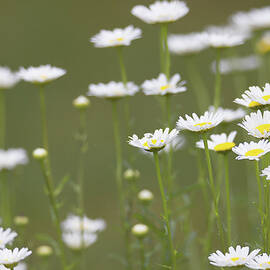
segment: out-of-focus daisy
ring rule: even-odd
[[[134,28],[134,26],[130,25],[123,29],[117,28],[113,30],[102,30],[97,34],[90,39],[91,42],[95,44],[93,46],[102,48],[103,47],[112,47],[125,46],[129,46],[133,40],[141,38],[142,31],[138,28]]]
[[[210,106],[208,110],[210,112],[217,112],[223,115],[223,122],[230,122],[241,119],[246,115],[246,113],[243,109],[239,108],[235,110],[231,109],[225,109],[221,107],[218,107],[217,110],[214,106]]]
[[[64,242],[70,249],[77,250],[78,250],[89,247],[91,245],[97,241],[97,235],[92,233],[84,232],[83,234],[80,232],[66,232],[62,234],[63,243]]]
[[[19,263],[16,267],[15,265],[14,270],[27,270],[27,264],[23,262]],[[5,265],[0,265],[0,270],[7,270],[10,269],[4,266]]]
[[[161,23],[166,23],[173,22],[181,18],[186,15],[189,11],[189,9],[185,3],[186,2],[175,0],[173,1],[157,1],[149,6],[149,8],[141,5],[136,6],[132,8],[131,13],[146,23],[150,24]]]
[[[266,179],[269,180],[270,180],[270,166],[266,167],[266,168],[262,170],[262,172],[261,176],[266,176]]]
[[[167,154],[170,150],[171,149],[173,151],[177,151],[181,149],[182,149],[185,144],[185,140],[186,141],[184,136],[181,136],[179,135],[177,136],[161,150],[161,152],[166,152]]]
[[[34,67],[32,66],[28,68],[25,68],[21,67],[17,73],[20,79],[25,80],[23,81],[29,82],[35,84],[45,84],[55,80],[61,77],[66,74],[66,70],[62,69],[63,68],[54,67],[50,65],[40,65],[42,66]]]
[[[13,231],[9,228],[5,230],[1,227],[0,228],[0,249],[6,248],[4,247],[8,244],[12,244],[13,241],[17,235],[17,233]]]
[[[249,247],[242,247],[238,245],[235,247],[237,248],[229,247],[229,251],[224,254],[220,251],[218,250],[214,253],[211,254],[208,258],[211,264],[220,267],[229,267],[242,266],[249,262],[251,260],[258,254],[260,250],[256,249],[249,253]]]
[[[7,170],[11,170],[15,168],[16,166],[20,165],[24,165],[28,163],[28,159],[26,151],[23,149],[15,149],[1,150],[0,148],[0,170],[7,169]]]
[[[268,32],[265,32],[261,39],[257,42],[256,47],[256,51],[261,54],[265,54],[269,52],[270,52],[270,31],[266,31]]]
[[[90,102],[89,98],[86,97],[82,95],[79,96],[75,99],[73,101],[73,106],[78,109],[84,109],[88,107],[89,107],[90,103]]]
[[[4,265],[5,267],[9,268],[17,266],[18,263],[23,260],[27,257],[32,254],[32,250],[31,252],[28,248],[22,248],[20,249],[16,248],[12,250],[5,248],[4,249],[0,249],[0,264]]]
[[[257,112],[253,112],[249,115],[246,115],[242,123],[238,124],[240,126],[245,129],[248,133],[250,135],[259,138],[268,138],[270,135],[270,113],[269,111],[265,111],[262,113],[259,109]]]
[[[235,72],[239,72],[248,71],[256,69],[261,65],[261,61],[260,58],[254,55],[249,55],[251,56],[241,57],[235,57],[231,58],[221,59],[219,65],[219,69],[222,74],[227,74]],[[216,62],[212,62],[212,69],[214,73],[216,69]]]
[[[177,122],[177,128],[180,130],[187,130],[195,132],[202,132],[206,131],[215,127],[223,121],[223,117],[222,113],[218,112],[212,112],[206,111],[203,115],[199,117],[196,113],[192,113],[192,117],[185,115],[186,119],[180,116],[178,121]]]
[[[121,82],[116,82],[112,81],[106,84],[101,83],[97,84],[90,84],[89,86],[89,90],[87,94],[89,96],[93,96],[103,98],[108,98],[110,99],[119,98],[127,96],[132,96],[136,94],[134,93],[137,93],[139,89],[133,82],[129,82],[125,85]]]
[[[142,190],[139,192],[137,198],[138,196],[138,198],[141,202],[145,202],[147,203],[152,201],[154,197],[153,193],[149,190],[145,189],[143,190]]]
[[[168,37],[168,46],[170,51],[175,54],[180,55],[185,55],[194,54],[199,52],[209,47],[209,43],[207,41],[206,34],[204,33],[190,33],[188,34],[173,34]]]
[[[261,157],[266,154],[270,151],[270,142],[269,142],[266,140],[261,140],[258,142],[254,142],[252,141],[248,143],[247,142],[241,143],[233,148],[232,147],[232,151],[238,155],[236,158],[238,160],[246,159],[253,160],[259,160],[260,158]]]
[[[210,137],[211,140],[208,140],[208,147],[209,149],[217,152],[222,153],[229,151],[235,146],[234,140],[237,133],[236,131],[233,131],[228,135],[224,133],[220,134],[212,134]],[[204,142],[201,140],[196,143],[196,145],[199,149],[200,148],[204,149]]]
[[[179,73],[174,75],[168,80],[165,74],[161,74],[156,78],[151,80],[147,80],[142,84],[142,88],[145,95],[161,95],[174,94],[186,91],[187,89],[185,85],[185,81],[181,81],[181,77]]]
[[[238,46],[244,44],[245,40],[249,37],[248,33],[243,31],[236,31],[238,30],[231,28],[233,27],[209,27],[206,31],[206,38],[208,42],[209,46],[217,48],[224,48]]]
[[[257,256],[248,262],[245,266],[251,269],[269,269],[270,267],[270,256],[268,254],[264,253]]]
[[[61,226],[64,232],[78,232],[82,231],[86,232],[93,233],[99,232],[105,230],[106,226],[106,222],[102,219],[91,219],[85,216],[82,218],[79,216],[74,215],[70,215],[62,222]]]
[[[253,9],[247,12],[239,12],[233,15],[232,14],[231,20],[234,25],[239,28],[251,30],[256,30],[270,27],[270,7],[269,6],[265,7],[256,9]]]
[[[19,78],[16,73],[13,73],[9,68],[5,67],[0,67],[0,90],[3,89],[8,89],[13,87],[19,80]]]
[[[145,150],[146,151],[153,152],[162,150],[165,146],[171,142],[178,134],[178,131],[175,129],[169,132],[169,128],[167,128],[163,131],[162,129],[155,130],[154,134],[149,133],[145,133],[143,137],[140,140],[137,135],[134,134],[133,136],[129,137],[129,144],[135,147],[137,147]]]

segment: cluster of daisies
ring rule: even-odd
[[[0,261],[1,269],[6,269],[25,270],[26,268],[26,264],[22,262],[25,258],[32,254],[32,251],[25,247],[20,249],[16,247],[17,248],[11,249],[10,249],[6,247],[12,245],[13,241],[17,237],[17,233],[11,230],[10,228],[6,229],[0,227]]]

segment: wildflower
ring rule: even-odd
[[[19,78],[27,82],[29,82],[35,84],[45,84],[57,79],[61,77],[66,74],[66,72],[63,68],[54,67],[50,65],[42,65],[38,67],[32,67],[26,68],[20,67],[18,74]]]
[[[210,112],[206,111],[202,116],[198,117],[196,113],[192,113],[192,117],[185,115],[186,119],[180,116],[179,119],[177,123],[177,128],[180,130],[189,130],[195,132],[203,132],[211,129],[215,127],[223,121],[223,117],[222,113],[218,112]]]
[[[237,133],[236,131],[232,131],[228,136],[224,133],[220,134],[212,134],[210,137],[211,140],[208,140],[208,148],[219,153],[224,153],[231,150],[235,145],[234,140]],[[205,149],[204,148],[204,144],[202,140],[201,140],[195,144],[199,148]]]
[[[187,34],[173,34],[168,37],[168,45],[170,52],[171,52],[178,55],[188,55],[197,53],[209,47],[209,43],[207,42],[206,35],[205,33],[191,33]]]
[[[14,270],[27,270],[27,264],[23,262],[19,263],[16,267],[15,265]],[[0,270],[7,270],[9,269],[4,266],[5,265],[0,265]]]
[[[265,54],[269,52],[270,52],[270,31],[268,31],[264,33],[261,39],[257,42],[256,47],[256,51],[261,54]]]
[[[37,255],[41,257],[49,257],[51,254],[52,256],[53,250],[50,246],[46,245],[42,245],[40,246],[36,249],[36,251]]]
[[[127,180],[134,180],[139,178],[140,176],[140,172],[138,170],[128,169],[124,172],[124,178]]]
[[[259,109],[257,112],[253,112],[249,115],[245,116],[245,117],[242,123],[238,124],[240,126],[245,129],[248,133],[250,135],[259,138],[268,138],[270,135],[270,113],[269,111],[265,111],[262,113]]]
[[[29,221],[29,218],[25,216],[15,216],[14,219],[14,224],[18,226],[23,226],[28,225]]]
[[[82,95],[80,96],[79,96],[75,99],[73,101],[73,106],[77,109],[84,109],[88,107],[89,107],[90,103],[90,100],[86,97]]]
[[[250,143],[244,142],[245,143],[240,143],[239,146],[234,146],[236,147],[232,148],[232,151],[238,155],[236,158],[238,160],[246,159],[253,160],[259,160],[260,156],[261,157],[270,151],[270,142],[269,142],[266,140],[260,140],[259,142],[255,142],[251,141]]]
[[[244,265],[250,261],[258,254],[260,250],[256,249],[250,253],[249,252],[249,247],[242,247],[238,245],[235,247],[237,248],[229,247],[229,251],[224,254],[220,251],[218,250],[214,253],[211,254],[208,258],[211,264],[220,267],[231,267],[240,266]]]
[[[23,149],[17,148],[19,149],[11,149],[13,148],[6,150],[0,150],[0,170],[5,170],[3,169],[11,170],[15,168],[16,166],[20,165],[24,165],[28,163],[28,159],[26,151]]]
[[[6,67],[0,67],[0,90],[12,88],[19,80],[19,77],[8,68]]]
[[[269,180],[270,180],[270,166],[266,167],[266,168],[262,170],[262,172],[261,176],[266,176],[266,179]]]
[[[246,111],[242,110],[244,109],[239,108],[235,110],[231,109],[225,109],[221,107],[218,107],[217,110],[214,106],[210,106],[208,110],[210,112],[217,112],[223,115],[223,122],[230,122],[241,119],[242,118],[246,115]]]
[[[103,48],[104,47],[110,47],[125,46],[129,46],[133,40],[141,38],[141,33],[142,33],[141,29],[137,28],[133,28],[135,27],[131,25],[123,29],[117,28],[111,31],[109,30],[102,30],[97,34],[90,39],[90,42],[94,43],[94,46],[97,47]]]
[[[152,202],[152,201],[154,197],[153,193],[149,190],[145,189],[143,190],[141,190],[138,194],[138,198],[141,202],[146,203]]]
[[[173,22],[181,18],[186,15],[189,11],[189,9],[184,2],[176,0],[172,1],[157,1],[149,6],[149,8],[141,5],[136,6],[132,8],[131,13],[146,23],[150,24],[163,23],[168,23]]]
[[[64,242],[70,249],[74,250],[78,250],[89,247],[91,245],[97,241],[97,235],[92,233],[86,232],[80,233],[82,232],[66,232],[62,234],[62,238]]]
[[[148,234],[149,230],[148,226],[144,224],[137,224],[133,226],[131,230],[133,235],[139,238],[143,238],[144,237]]]
[[[4,247],[8,244],[12,244],[13,240],[16,238],[17,234],[17,233],[13,231],[9,228],[5,230],[1,227],[0,228],[0,249],[6,248]]]
[[[166,146],[160,151],[163,152],[169,153],[170,150],[174,151],[178,151],[178,150],[182,149],[185,144],[185,140],[186,141],[184,136],[181,136],[179,135],[173,139],[170,143],[166,144]]]
[[[250,260],[249,261],[245,266],[251,269],[269,269],[270,261],[270,256],[268,254],[264,253],[257,256]]]
[[[186,91],[185,81],[181,81],[181,77],[180,74],[176,74],[169,79],[168,80],[165,74],[160,74],[157,79],[147,80],[142,84],[142,88],[145,95],[161,95],[174,94]]]
[[[153,152],[160,151],[178,135],[178,130],[174,129],[170,132],[169,133],[169,128],[167,128],[163,131],[162,129],[156,130],[153,134],[149,133],[145,133],[143,138],[139,139],[137,135],[134,134],[133,136],[129,137],[129,144],[135,147],[137,147],[145,150],[146,151]]]
[[[89,96],[94,96],[102,98],[114,99],[123,97],[128,96],[132,96],[136,94],[134,93],[137,93],[139,89],[133,82],[129,82],[125,85],[121,82],[116,82],[112,81],[106,84],[101,83],[97,84],[90,84],[89,86],[89,90],[87,94]]]
[[[42,148],[36,148],[33,152],[33,157],[37,160],[42,160],[47,157],[48,154],[46,149]]]
[[[0,251],[0,264],[2,264],[6,267],[8,268],[12,268],[18,265],[19,262],[23,260],[27,257],[32,254],[32,250],[31,252],[28,248],[24,248],[20,249],[16,248],[12,250],[5,248],[1,250]]]

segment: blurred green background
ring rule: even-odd
[[[15,70],[22,66],[50,64],[67,69],[67,75],[48,86],[46,92],[51,155],[54,177],[58,181],[68,173],[72,179],[76,174],[78,147],[74,139],[78,124],[78,113],[72,108],[72,100],[79,95],[87,92],[89,83],[107,82],[111,80],[120,80],[120,73],[114,49],[95,49],[88,39],[101,30],[122,27],[132,24],[143,29],[143,38],[133,42],[131,46],[125,49],[124,55],[129,79],[139,84],[146,79],[156,77],[159,72],[159,27],[145,24],[130,14],[131,8],[137,4],[149,4],[149,1],[125,0],[49,0],[45,1],[35,0],[1,0],[0,18],[1,54],[1,65],[8,66]],[[100,235],[99,241],[90,248],[88,260],[90,269],[122,269],[118,261],[111,258],[110,254],[121,253],[121,238],[114,173],[114,149],[112,133],[111,108],[108,101],[91,98],[92,105],[88,113],[89,150],[87,156],[85,191],[87,215],[93,218],[102,217],[107,221],[108,229]],[[14,204],[14,214],[29,216],[31,222],[27,231],[27,237],[32,240],[28,244],[33,248],[42,242],[32,241],[35,235],[42,232],[54,234],[48,209],[48,202],[43,191],[43,180],[38,165],[31,159],[29,164],[9,176],[15,190],[12,196]],[[13,89],[6,92],[7,104],[7,147],[24,147],[30,155],[32,150],[41,144],[38,89],[34,86],[21,82]],[[269,4],[269,0],[229,0],[225,1],[211,0],[188,0],[187,4],[191,10],[188,15],[170,26],[169,31],[173,33],[185,33],[193,31],[201,31],[207,25],[225,24],[229,15],[236,11],[259,7]],[[134,133],[140,134],[164,126],[161,109],[155,99],[139,94],[130,99]],[[173,97],[173,107],[175,119],[178,115],[197,111],[185,66],[184,58],[174,56],[172,60],[172,73],[179,72],[187,80],[188,92]],[[186,148],[176,154],[175,164],[178,170],[177,181],[180,187],[196,181],[195,160]],[[152,161],[144,156],[136,159],[135,166],[141,173],[140,186],[153,190],[156,197],[155,207],[159,208],[159,196]],[[214,58],[214,54],[210,49],[199,56],[198,67],[203,75],[211,96],[213,89],[213,75],[210,71],[210,64]],[[229,107],[235,107],[231,101],[238,95],[233,86],[233,79],[227,75],[223,81],[222,92],[225,104]],[[246,197],[241,191],[242,179],[239,172],[245,167],[233,161],[232,181],[237,199]],[[64,198],[63,218],[70,213],[76,202],[75,196],[71,188],[67,186]],[[141,157],[134,148],[126,146],[127,136],[122,128],[122,139],[126,154],[129,150]],[[257,84],[257,73],[249,73],[247,85]],[[249,48],[241,49],[239,51],[250,52]],[[239,237],[247,235],[243,229]],[[194,206],[195,210],[199,208],[199,204]],[[35,254],[30,260],[35,261]]]

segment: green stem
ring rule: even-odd
[[[0,148],[3,149],[5,148],[5,144],[6,130],[6,109],[5,98],[5,94],[4,90],[0,90],[0,132]]]
[[[6,170],[2,170],[0,174],[1,180],[1,211],[3,222],[2,220],[3,224],[1,224],[5,227],[10,227],[11,225],[11,214],[10,197],[10,193],[9,184],[7,176],[7,172]]]
[[[42,134],[43,148],[47,150],[49,153],[48,144],[49,146],[48,139],[48,130],[46,114],[46,108],[45,95],[44,88],[42,85],[40,88],[40,104],[41,116],[42,130]]]
[[[164,47],[165,53],[164,51],[165,57],[165,61],[166,59],[165,66],[165,74],[168,80],[169,80],[170,76],[170,54],[168,46],[168,25],[166,24],[164,24]]]
[[[220,106],[221,92],[221,81],[220,64],[221,54],[221,50],[222,49],[218,48],[216,50],[216,70],[215,68],[216,73],[215,86],[215,91],[214,104],[215,108],[219,107]]]
[[[265,220],[264,225],[265,241],[266,241],[265,246],[265,252],[269,253],[268,252],[269,248],[269,185],[268,180],[265,179],[264,182],[264,194],[265,210],[265,214],[264,216]]]
[[[161,176],[158,152],[153,152],[155,162],[156,170],[159,186],[160,191],[162,199],[163,209],[164,213],[163,218],[165,220],[166,228],[166,232],[170,249],[171,259],[171,270],[175,270],[176,268],[176,261],[175,254],[172,237],[171,229],[170,224],[169,211],[167,203],[167,201],[164,189],[163,182]]]
[[[141,270],[146,270],[145,259],[144,244],[143,239],[141,239],[139,240],[140,248],[140,256],[141,266]]]
[[[161,72],[165,74],[165,62],[164,47],[164,27],[161,23],[160,30],[160,62]]]
[[[128,84],[127,83],[127,75],[124,63],[123,54],[123,46],[122,48],[121,46],[117,48],[118,56],[120,67],[122,80],[124,85]]]
[[[209,151],[207,138],[206,133],[203,133],[202,137],[203,137],[204,146],[207,164],[208,169],[209,179],[210,188],[213,198],[214,208],[217,225],[218,232],[221,243],[223,249],[224,251],[225,246],[224,242],[224,238],[222,224],[219,212],[218,205],[218,200],[215,188],[212,165]]]
[[[224,170],[225,176],[226,194],[226,199],[227,217],[227,236],[228,246],[231,246],[231,219],[232,221],[231,213],[231,209],[230,192],[229,174],[228,156],[229,155],[225,154],[223,155],[224,159]]]

